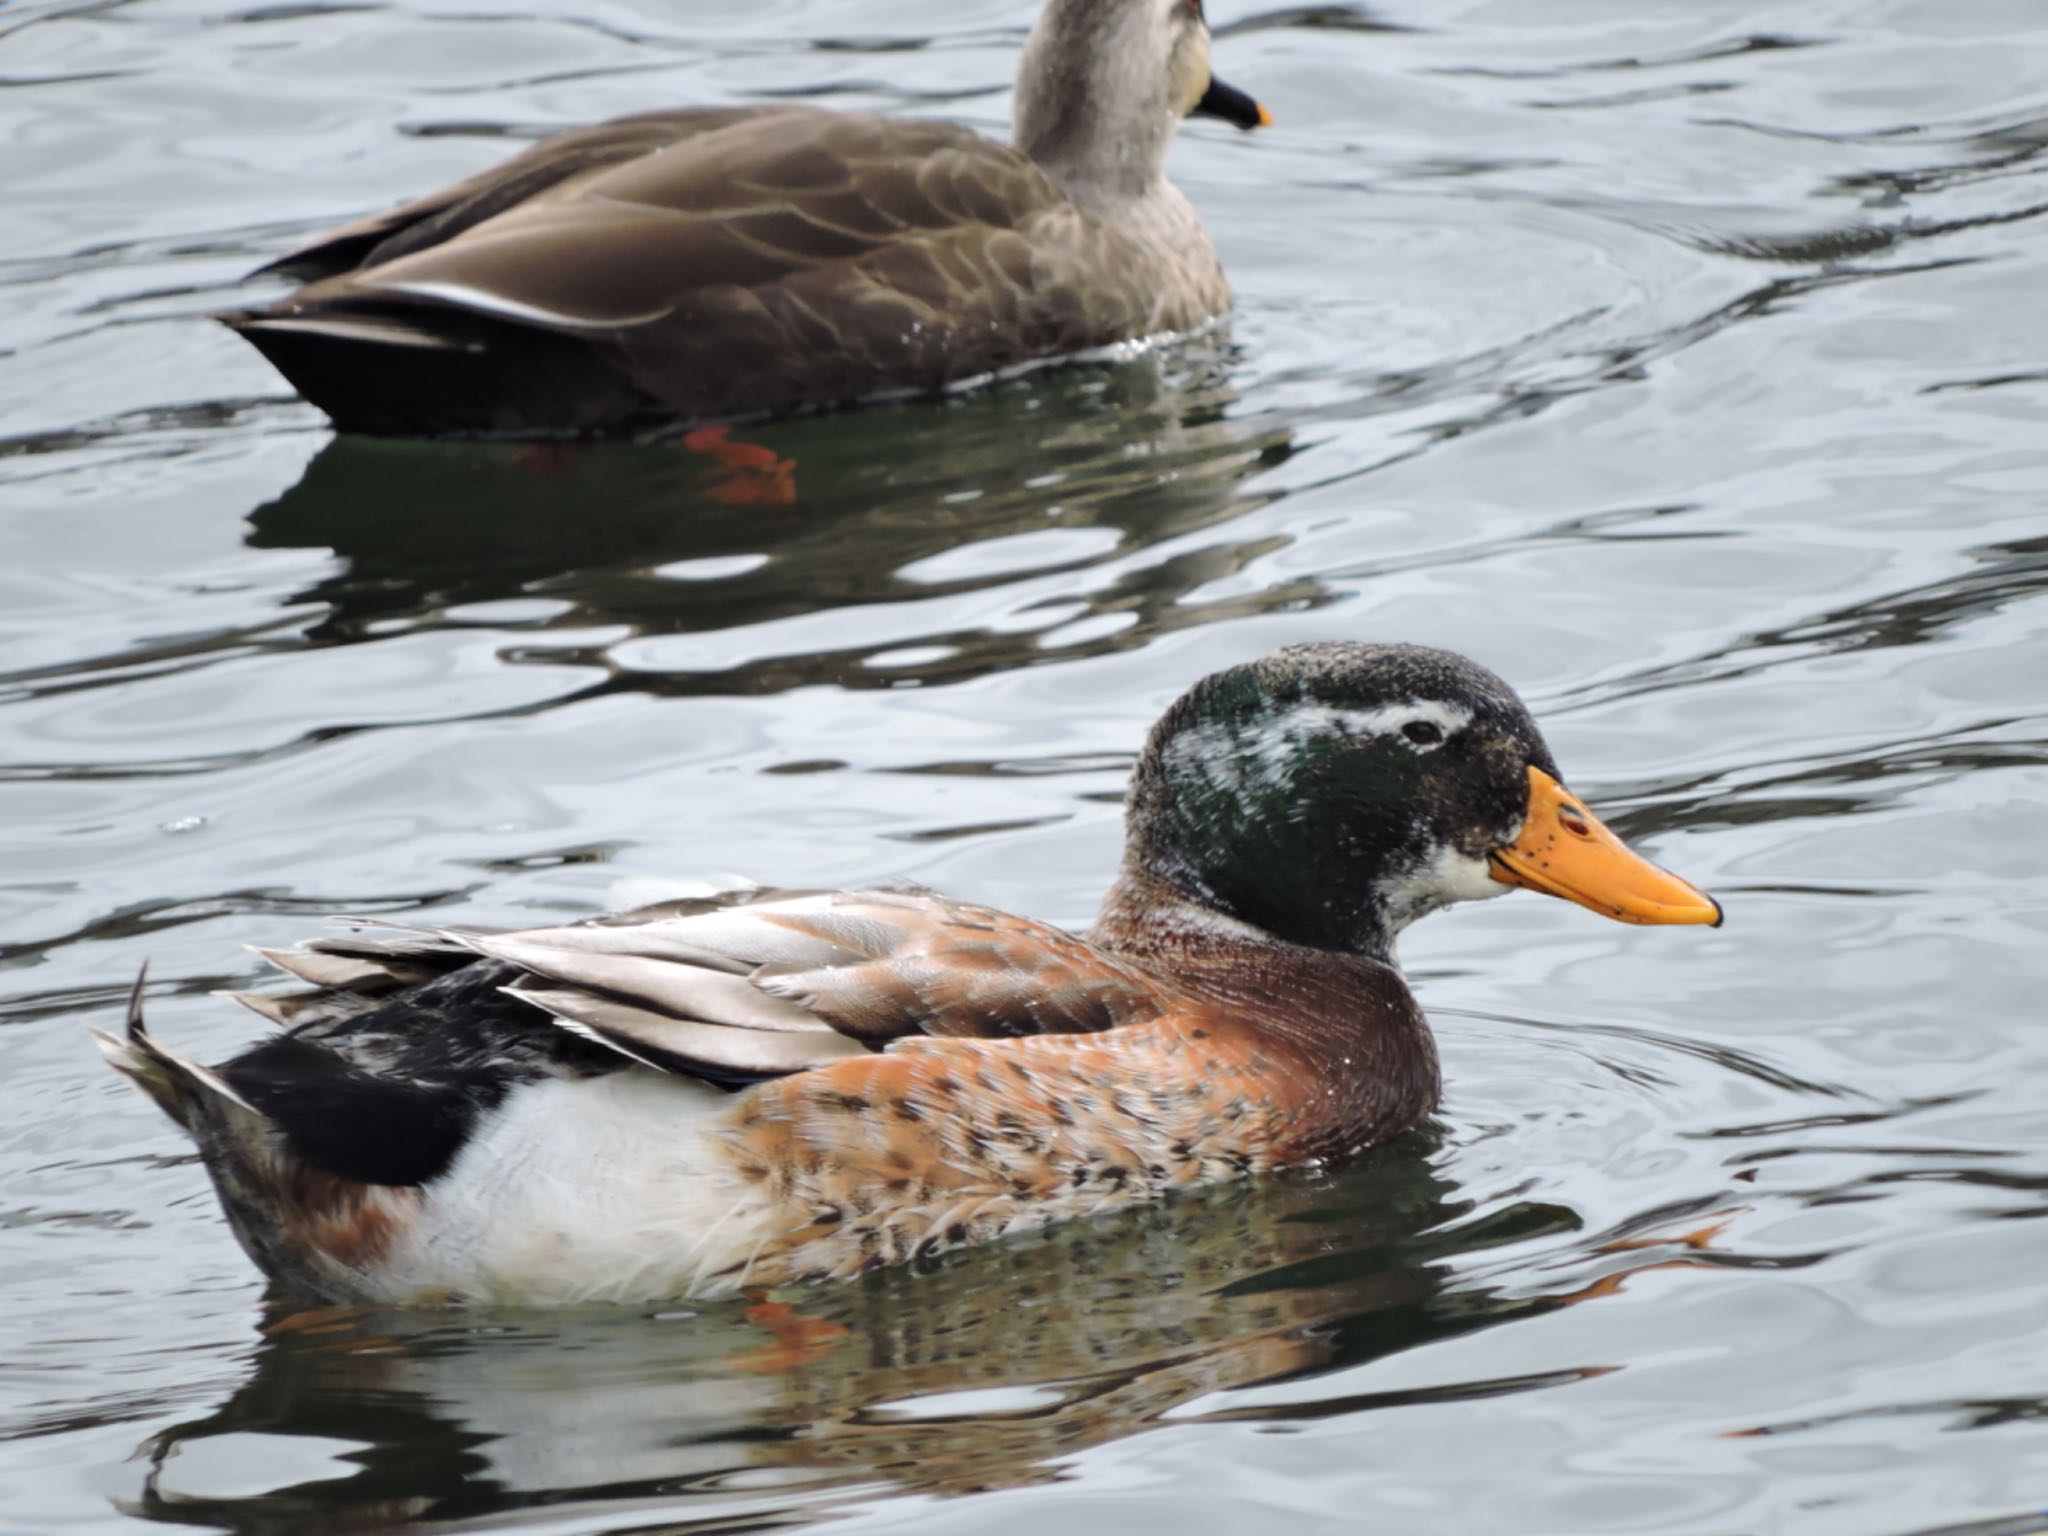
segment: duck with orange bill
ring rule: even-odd
[[[139,982],[124,1037],[101,1035],[102,1049],[197,1142],[237,1237],[287,1295],[372,1303],[635,1301],[840,1277],[1221,1181],[1251,1178],[1346,1156],[1410,1128],[1437,1105],[1440,1067],[1426,1019],[1393,960],[1398,934],[1437,907],[1531,889],[1635,925],[1719,925],[1715,901],[1626,848],[1569,790],[1532,717],[1505,681],[1457,654],[1398,643],[1297,645],[1201,679],[1164,713],[1146,741],[1129,787],[1122,866],[1088,935],[922,890],[748,890],[534,929],[424,928],[323,938],[268,956],[305,989],[239,998],[283,1030],[216,1069],[187,1061],[143,1027]]]

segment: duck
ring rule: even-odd
[[[1043,363],[1200,331],[1228,310],[1232,293],[1202,219],[1165,174],[1165,155],[1184,116],[1204,113],[1246,130],[1272,121],[1259,101],[1213,76],[1202,0],[1048,0],[1021,54],[1010,146],[955,124],[829,110],[795,103],[653,111],[563,132],[482,173],[333,231],[257,270],[305,281],[278,301],[218,314],[342,431],[375,435],[540,438],[656,435],[692,423],[792,415],[869,400],[931,395]]]
[[[1394,958],[1395,938],[1418,917],[1452,904],[1529,889],[1634,925],[1721,924],[1718,902],[1629,849],[1569,790],[1529,711],[1503,679],[1458,654],[1409,644],[1333,641],[1292,646],[1200,679],[1152,727],[1129,781],[1121,867],[1086,935],[921,888],[732,891],[539,928],[418,927],[324,937],[264,956],[306,986],[286,994],[232,994],[281,1029],[217,1068],[181,1057],[145,1028],[138,977],[123,1035],[96,1032],[108,1062],[142,1088],[196,1143],[236,1236],[281,1295],[313,1302],[388,1305],[627,1303],[764,1290],[861,1273],[1198,1188],[1346,1159],[1417,1124],[1437,1107],[1442,1081],[1430,1029]]]

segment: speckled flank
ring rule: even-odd
[[[1282,947],[1248,955],[1234,937],[1164,925],[1158,997],[1170,1010],[1158,1021],[1091,1035],[1050,1035],[1009,1041],[906,1039],[880,1057],[856,1058],[754,1088],[730,1114],[733,1163],[778,1205],[773,1236],[718,1278],[726,1284],[842,1275],[1192,1188],[1349,1153],[1411,1124],[1434,1105],[1439,1088],[1435,1053],[1422,1017],[1392,971],[1366,959],[1309,957]]]
[[[743,1173],[763,1183],[785,1208],[779,1231],[746,1266],[747,1279],[769,1282],[849,1273],[1083,1214],[1111,1209],[1182,1188],[1263,1172],[1286,1160],[1314,1087],[1309,1067],[1227,1023],[1176,1018],[1106,1036],[1039,1037],[1003,1045],[961,1040],[906,1040],[885,1056],[856,1059],[756,1088],[732,1114],[732,1155]]]

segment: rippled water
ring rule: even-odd
[[[67,1529],[704,1531],[807,1524],[897,1532],[1326,1530],[2025,1533],[2048,1526],[2048,1026],[2041,1001],[2048,922],[2048,257],[2048,17],[2037,0],[1454,0],[1266,9],[1214,0],[1221,70],[1275,108],[1270,134],[1191,128],[1174,165],[1216,232],[1241,296],[1231,332],[1175,355],[746,434],[787,461],[794,499],[757,498],[674,446],[570,452],[339,441],[205,311],[234,302],[237,275],[309,231],[489,162],[532,131],[653,104],[769,97],[952,115],[999,132],[1026,0],[772,0],[746,7],[611,0],[544,15],[479,6],[15,2],[0,14],[0,1039],[0,1529]],[[1528,897],[1434,918],[1405,952],[1442,1039],[1449,1097],[1429,1128],[1327,1177],[1279,1180],[759,1306],[483,1315],[304,1314],[269,1308],[181,1140],[87,1048],[145,956],[158,1028],[207,1056],[251,1038],[252,1021],[205,994],[259,978],[244,945],[284,943],[344,911],[506,922],[591,910],[665,875],[850,882],[897,876],[1080,924],[1115,863],[1119,783],[1145,724],[1194,676],[1291,640],[1390,636],[1453,645],[1504,671],[1533,703],[1573,781],[1627,834],[1726,899],[1724,930],[1628,931]]]

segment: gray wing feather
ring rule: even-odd
[[[747,975],[752,964],[685,936],[694,933],[687,920],[629,925],[580,924],[492,935],[463,933],[464,945],[479,952],[499,954],[499,958],[514,959],[500,941],[509,941],[523,947],[576,955],[634,957],[702,968],[733,975]]]
[[[670,1016],[759,1031],[831,1033],[831,1027],[797,1005],[764,992],[743,977],[654,954],[596,952],[558,947],[536,941],[535,935],[519,934],[474,941],[479,953],[510,962],[547,979],[620,997]]]
[[[398,962],[357,955],[328,953],[312,947],[284,950],[257,947],[254,951],[275,967],[311,985],[328,990],[366,994],[389,991],[430,979],[436,972]]]
[[[733,1028],[689,1018],[679,1018],[572,988],[550,988],[526,983],[505,990],[543,1009],[580,1035],[606,1044],[646,1066],[669,1072],[701,1071],[716,1077],[785,1075],[867,1051],[859,1043],[829,1030],[801,1034]]]
[[[274,998],[236,997],[285,1027],[340,1025],[374,1011],[383,1039],[437,1034],[452,1023],[434,1010],[476,1005],[458,1000],[464,969],[481,957],[495,965],[478,979],[534,1008],[562,1029],[656,1070],[736,1084],[887,1048],[892,1041],[915,1034],[995,1036],[1096,1031],[1157,1016],[1158,983],[1064,931],[918,891],[875,890],[854,892],[753,891],[659,904],[582,923],[513,931],[460,928],[402,930],[397,938],[340,937],[264,956],[317,990]],[[406,1006],[414,982],[435,983],[415,1014]]]
[[[310,991],[282,994],[268,994],[244,991],[220,991],[215,994],[249,1009],[282,1028],[289,1029],[304,1025],[326,1024],[346,1019],[379,1007],[379,999],[352,992],[317,989]]]

